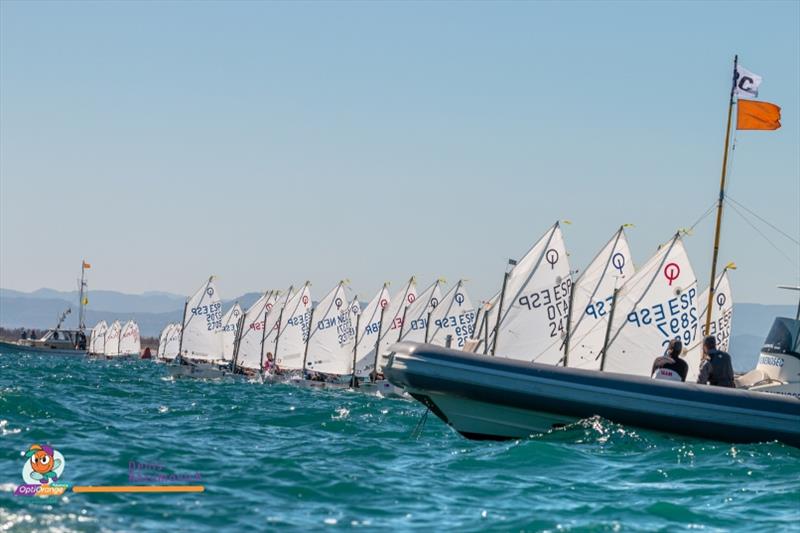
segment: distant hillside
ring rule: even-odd
[[[136,295],[104,290],[92,290],[89,294],[89,300],[91,309],[98,311],[125,312],[139,312],[156,313],[167,312],[182,307],[185,297],[179,295],[162,292],[152,292]],[[5,289],[0,289],[0,299],[11,298],[21,298],[45,300],[60,300],[73,303],[76,307],[80,296],[78,291],[58,291],[51,289],[39,289],[30,293],[26,293]]]
[[[136,295],[97,290],[89,293],[89,304],[86,309],[86,324],[90,327],[102,319],[108,322],[115,320],[125,321],[133,319],[139,324],[142,336],[156,336],[168,322],[180,321],[182,314],[185,297],[169,293],[153,292]],[[55,325],[61,313],[68,308],[73,309],[65,322],[65,328],[77,328],[78,298],[78,291],[57,291],[50,289],[42,289],[29,293],[0,288],[0,326],[8,328],[25,327],[39,329],[46,329]],[[225,310],[236,301],[246,309],[260,297],[260,293],[247,293],[236,299],[224,301]]]

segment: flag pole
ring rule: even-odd
[[[734,92],[736,87],[738,55],[734,55],[734,61],[732,79],[732,83],[730,93],[725,143],[717,209],[715,233],[708,296],[707,310],[704,330],[706,335],[710,330],[710,326],[712,315],[712,309],[715,290],[716,272],[719,250],[721,226],[725,190],[727,163],[729,148],[730,136],[732,117],[732,111],[734,104]]]

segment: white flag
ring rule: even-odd
[[[755,98],[758,96],[758,88],[762,81],[762,77],[749,71],[740,65],[737,65],[736,70],[735,91],[736,97]]]

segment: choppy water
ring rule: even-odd
[[[800,450],[777,443],[741,446],[665,435],[623,427],[603,420],[590,420],[533,440],[492,443],[466,441],[431,415],[418,438],[410,437],[425,409],[411,401],[375,398],[348,391],[327,392],[245,383],[170,381],[161,366],[145,361],[111,362],[5,352],[0,352],[0,530],[190,530],[312,528],[507,530],[678,530],[683,529],[769,531],[797,530],[800,522]],[[177,495],[132,495],[68,494],[65,498],[43,500],[13,496],[14,487],[21,483],[22,451],[35,442],[49,442],[66,457],[65,482],[81,485],[116,485],[128,483],[129,462],[159,464],[174,474],[200,473],[206,493]]]

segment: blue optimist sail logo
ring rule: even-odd
[[[47,445],[33,444],[23,453],[25,460],[22,470],[22,477],[25,484],[18,487],[15,491],[15,495],[22,496],[57,496],[63,494],[69,485],[59,482],[62,478],[65,466],[65,460],[62,454],[51,446]]]

